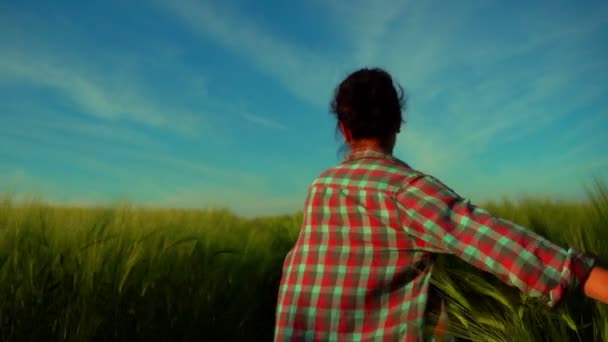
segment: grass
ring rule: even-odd
[[[301,223],[301,214],[249,219],[239,217],[226,210],[179,210],[138,208],[124,205],[107,208],[81,208],[52,206],[40,201],[17,203],[8,195],[0,201],[0,341],[144,341],[239,340],[272,341],[277,288],[284,256],[294,243]],[[450,322],[449,329],[454,335],[476,341],[599,341],[608,339],[608,307],[578,296],[572,296],[555,310],[546,310],[541,304],[453,257],[441,257],[433,281],[447,299]],[[529,227],[565,247],[569,245],[599,256],[602,263],[608,262],[608,189],[598,182],[589,194],[589,203],[573,204],[534,199],[513,202],[487,203],[483,206],[499,216]]]

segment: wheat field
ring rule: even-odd
[[[0,341],[182,341],[207,340],[270,341],[273,333],[276,296],[283,258],[296,240],[302,220],[301,212],[277,217],[242,218],[227,210],[147,209],[126,204],[99,208],[59,207],[40,200],[17,201],[7,194],[0,203]],[[457,259],[442,255],[433,279],[447,301],[450,333],[462,339],[483,341],[608,341],[608,307],[574,294],[555,310],[548,310],[534,300],[499,282],[492,276],[476,270]],[[486,203],[482,206],[499,216],[530,228],[563,246],[572,246],[597,255],[604,266],[608,258],[608,190],[604,184],[596,182],[585,203],[569,203],[539,198]]]

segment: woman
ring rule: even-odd
[[[565,250],[534,233],[510,222],[495,217],[461,197],[434,177],[415,170],[391,154],[402,123],[403,91],[397,92],[390,75],[382,69],[361,69],[351,74],[337,87],[331,108],[350,151],[341,164],[322,173],[309,188],[305,205],[303,226],[296,244],[286,257],[279,292],[276,318],[275,341],[296,340],[335,341],[411,341],[430,340],[432,334],[427,329],[430,312],[437,312],[438,303],[431,291],[430,281],[435,255],[439,253],[453,254],[480,269],[492,273],[505,282],[532,296],[544,298],[548,306],[553,307],[571,290],[578,290],[584,284],[585,295],[608,303],[608,272],[596,266],[594,259],[571,248]]]

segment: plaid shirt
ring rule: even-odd
[[[565,250],[527,229],[496,217],[459,196],[435,178],[417,171],[393,156],[370,150],[350,153],[341,164],[322,173],[309,188],[304,213],[304,219],[298,240],[285,258],[276,314],[275,341],[297,340],[334,341],[418,341],[432,339],[423,329],[434,298],[429,294],[434,255],[438,253],[454,254],[479,269],[492,273],[504,282],[532,296],[545,298],[548,306],[554,307],[568,290],[580,286],[595,261],[572,249]]]

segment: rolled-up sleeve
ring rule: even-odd
[[[530,230],[511,222],[494,216],[487,211],[474,205],[468,200],[461,197],[434,177],[426,175],[421,175],[408,181],[396,195],[396,201],[399,208],[403,227],[416,242],[418,248],[432,252],[452,254],[479,269],[493,274],[505,283],[516,287],[528,295],[545,299],[548,306],[553,307],[560,302],[568,291],[578,289],[588,276],[595,263],[595,259],[573,248],[564,249]]]

